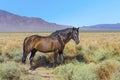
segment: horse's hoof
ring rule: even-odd
[[[55,66],[57,65],[53,65],[53,68],[57,67]]]
[[[30,67],[29,70],[35,70],[35,68],[34,67]]]

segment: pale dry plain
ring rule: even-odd
[[[38,35],[46,36],[50,34],[51,33],[0,33],[0,71],[2,71],[2,73],[0,73],[0,79],[2,80],[6,79],[7,80],[15,80],[16,78],[19,80],[120,80],[120,32],[81,32],[79,35],[80,42],[77,46],[72,39],[66,46],[64,51],[65,61],[65,65],[60,65],[54,69],[47,66],[43,66],[39,67],[34,71],[29,71],[29,60],[27,60],[27,64],[23,65],[22,63],[21,65],[21,61],[23,42],[24,38],[28,36],[37,34]],[[51,53],[46,54],[38,52],[36,56],[42,55],[40,56],[46,56],[48,61],[51,63],[53,62],[53,54]],[[18,71],[19,74],[16,74],[16,71]],[[36,62],[37,60],[38,56],[35,60]],[[11,71],[11,73],[8,72]],[[3,73],[8,73],[6,74]]]

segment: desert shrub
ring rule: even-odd
[[[21,62],[22,56],[16,56],[16,58],[15,56],[13,60],[16,62]]]
[[[105,61],[97,65],[96,72],[96,73],[100,80],[110,80],[113,76],[114,72],[115,73],[117,69],[117,63],[116,65],[117,61],[110,60],[106,60],[108,61]]]
[[[20,49],[20,45],[19,42],[15,42],[11,41],[12,42],[7,42],[6,45],[5,44],[3,48],[2,46],[2,54],[7,55],[9,55],[10,52],[14,52]]]
[[[2,53],[1,47],[2,48],[0,45],[0,55],[1,57]]]
[[[76,47],[77,53],[78,53],[83,49],[83,45],[82,44],[78,44]]]
[[[5,55],[3,56],[10,60],[15,60],[13,61],[20,62],[21,61],[22,53],[22,51],[19,46],[17,42],[10,42],[12,43],[8,42],[2,49],[2,55]]]
[[[108,58],[108,54],[110,54],[104,50],[96,50],[92,56],[94,60],[95,61],[99,63],[99,62],[104,60]]]
[[[90,51],[88,47],[83,47],[82,50],[78,50],[78,53],[83,56],[84,60],[84,62],[88,63],[93,62],[95,62],[92,56],[93,54],[94,53]]]
[[[71,62],[70,64],[62,66],[60,66],[56,68],[55,69],[54,73],[62,76],[62,78],[63,76],[65,80],[71,80],[72,79],[73,71],[73,66],[74,66]]]
[[[85,65],[86,64],[81,65],[77,65],[74,70],[73,75],[71,80],[97,80],[97,77],[95,73],[94,74],[95,64],[93,63],[92,63]],[[81,66],[81,67],[80,68],[80,66]]]
[[[65,55],[69,56],[67,55],[72,56],[77,55],[76,48],[75,49],[76,45],[74,42],[74,41],[71,40],[71,41],[66,44],[64,51],[64,55],[67,56]]]
[[[60,67],[55,68],[55,72],[54,70],[55,74],[62,75],[60,76],[64,77],[64,80],[97,80],[97,75],[94,73],[95,65],[94,63],[88,64],[87,64],[76,62],[72,63],[62,66],[58,66]]]
[[[0,58],[0,63],[7,62],[9,59],[7,56],[3,55],[1,55]]]
[[[100,49],[96,50],[92,56],[95,62],[96,61],[98,63],[105,60],[111,59],[120,61],[120,57],[118,55],[114,55],[114,50],[112,49],[107,48],[105,49]]]
[[[17,63],[12,62],[9,62],[5,63],[1,63],[0,66],[0,76],[2,80],[20,80],[20,75],[21,77],[20,71],[18,67]]]
[[[110,47],[108,46],[104,48],[101,48],[101,46],[97,47],[97,44],[95,48],[95,45],[90,44],[87,46],[83,45],[79,45],[75,48],[77,48],[77,53],[78,53],[82,56],[83,56],[85,62],[88,63],[93,62],[98,63],[107,59],[112,59],[112,58],[116,59],[113,57],[117,56],[120,56],[117,54],[119,54],[118,50],[113,48],[114,47]],[[117,57],[118,61],[120,59]]]
[[[111,78],[111,80],[120,80],[120,63],[119,62],[115,62],[115,66],[116,64],[117,66],[116,70]]]
[[[20,65],[22,66],[18,66],[20,67],[20,72],[21,70],[22,74],[29,74],[28,70],[29,69],[24,66],[25,65]]]
[[[12,59],[17,56],[20,56],[21,58],[22,54],[22,50],[14,48],[13,50],[9,52],[8,57]]]
[[[109,59],[115,60],[120,62],[120,56],[114,56],[111,58]]]
[[[20,50],[16,50],[7,54],[4,54],[0,55],[0,62],[7,62],[9,60],[14,60],[16,62],[21,62],[22,52]]]
[[[78,62],[70,63],[66,65],[56,67],[54,71],[55,74],[59,75],[65,79],[63,80],[120,80],[120,63],[118,61],[114,60],[106,60],[102,61],[102,62],[98,64],[92,63],[87,64]]]
[[[8,58],[14,60],[16,62],[21,62],[22,54],[22,50],[14,48],[12,51],[11,50],[7,56],[10,57]]]

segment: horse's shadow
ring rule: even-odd
[[[49,59],[45,56],[39,56],[37,59],[37,60],[34,64],[33,68],[35,69],[41,67],[53,68],[53,62],[49,61]],[[65,60],[64,64],[67,64],[75,60],[77,60],[79,62],[85,62],[85,60],[83,56],[84,55],[77,54],[79,55],[73,56],[65,56],[64,59]],[[60,60],[58,60],[58,67],[60,64]]]

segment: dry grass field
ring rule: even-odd
[[[37,52],[37,53],[34,59],[35,64],[42,64],[34,71],[29,71],[29,60],[27,60],[27,64],[23,65],[21,62],[22,50],[22,46],[24,38],[31,35],[36,34],[45,36],[51,34],[49,33],[0,33],[0,80],[120,80],[120,32],[82,32],[79,34],[80,42],[77,46],[72,39],[66,46],[64,51],[65,61],[65,65],[60,65],[54,69],[49,67],[53,61],[53,53],[43,54],[45,53]]]

